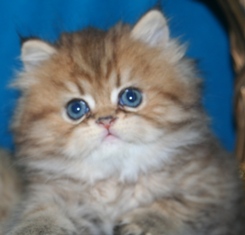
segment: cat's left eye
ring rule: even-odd
[[[86,114],[90,111],[90,109],[86,102],[84,100],[80,99],[73,99],[67,104],[66,109],[67,114],[70,119],[74,120],[78,120],[80,119]]]
[[[141,91],[136,88],[130,87],[125,89],[119,94],[119,105],[124,106],[135,108],[139,106],[141,104],[142,100],[142,95]]]

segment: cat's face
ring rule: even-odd
[[[56,45],[52,46],[37,40],[27,41],[22,47],[22,58],[25,65],[25,70],[17,82],[23,91],[23,96],[20,101],[13,128],[16,133],[16,141],[25,154],[37,159],[44,158],[62,158],[95,164],[108,161],[118,169],[124,164],[126,158],[131,164],[138,164],[144,170],[145,162],[149,165],[158,165],[159,159],[164,160],[183,137],[188,138],[184,133],[180,134],[178,130],[186,128],[197,114],[193,107],[198,103],[197,92],[196,88],[198,81],[192,78],[192,70],[187,68],[186,62],[180,62],[183,53],[170,41],[165,20],[159,12],[154,11],[149,13],[140,20],[132,30],[125,26],[118,26],[107,33],[95,30],[89,30],[77,33],[64,35]],[[159,157],[154,160],[154,155]]]

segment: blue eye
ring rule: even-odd
[[[124,106],[133,107],[133,108],[137,107],[141,104],[142,100],[142,92],[135,88],[127,88],[121,92],[119,96],[119,105]]]
[[[66,107],[67,114],[70,119],[75,120],[81,119],[84,115],[90,111],[89,107],[86,102],[80,99],[74,99],[69,102]]]

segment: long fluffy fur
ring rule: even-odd
[[[12,157],[8,152],[2,149],[0,149],[0,196],[1,200],[0,205],[0,231],[4,231],[3,230],[4,225],[9,218],[17,203],[19,202],[23,187],[21,178],[20,177],[20,173],[17,169],[13,164]]]
[[[107,32],[91,29],[73,33],[64,34],[55,45],[46,44],[41,53],[33,55],[26,49],[23,57],[26,67],[14,84],[22,91],[13,124],[13,128],[17,149],[16,153],[19,165],[25,169],[23,177],[27,182],[26,191],[12,218],[7,224],[4,234],[10,235],[45,234],[100,235],[104,234],[137,235],[143,234],[162,235],[244,235],[242,216],[243,197],[235,160],[223,151],[209,130],[208,120],[202,109],[200,98],[200,81],[197,77],[193,63],[184,57],[184,49],[175,41],[164,36],[163,46],[159,42],[161,35],[153,35],[154,40],[141,38],[141,24],[135,31],[128,26],[119,24]],[[65,106],[73,98],[82,98],[89,104],[91,111],[84,119],[74,122],[67,117]],[[142,104],[136,108],[118,107],[118,96],[125,87],[137,87],[143,94]],[[112,116],[116,118],[110,130],[118,138],[102,142],[106,131],[97,123],[98,118]],[[168,33],[165,29],[164,21],[160,19],[159,13],[155,13],[160,22],[156,29]],[[147,40],[152,40],[150,45]]]

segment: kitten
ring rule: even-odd
[[[17,148],[16,155],[20,167],[24,168],[23,176],[27,183],[25,192],[12,218],[7,224],[3,234],[12,235],[46,234],[53,235],[214,235],[245,235],[242,218],[242,209],[243,202],[241,184],[238,178],[235,160],[221,149],[210,132],[208,120],[203,111],[200,99],[200,81],[197,77],[193,63],[184,57],[185,49],[170,37],[165,17],[159,11],[153,10],[142,17],[133,28],[120,24],[106,32],[94,29],[89,29],[78,32],[65,34],[53,45],[40,40],[28,40],[23,44],[21,57],[25,67],[14,84],[22,93],[16,112],[13,124],[13,129]]]

